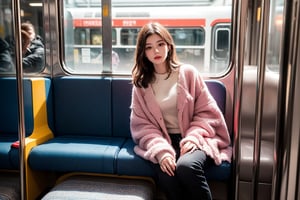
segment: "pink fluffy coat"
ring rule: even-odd
[[[223,161],[231,162],[232,150],[230,143],[231,142],[224,118],[215,101],[209,92],[205,83],[198,72],[193,66],[187,65],[182,65],[179,69],[178,85],[177,87],[178,97],[177,102],[179,126],[183,138],[180,143],[180,147],[187,141],[192,141],[209,156],[213,159],[218,166]],[[132,93],[131,115],[130,120],[131,133],[134,141],[137,144],[134,149],[136,154],[157,164],[161,159],[167,155],[175,157],[175,152],[171,145],[171,141],[165,125],[161,111],[155,99],[153,91],[151,87],[145,88],[138,88],[134,86]]]

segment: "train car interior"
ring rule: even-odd
[[[300,198],[300,104],[300,75],[299,71],[300,59],[300,0],[186,0],[142,0],[138,2],[133,0],[49,0],[45,1],[29,0],[5,0],[0,3],[0,200],[56,200],[63,199],[82,200],[106,199],[155,200],[168,200],[153,178],[155,173],[149,162],[134,152],[135,144],[131,134],[130,123],[132,92],[132,73],[138,34],[142,26],[148,22],[159,22],[168,29],[174,40],[178,57],[181,62],[191,64],[199,71],[208,89],[225,119],[231,141],[232,153],[231,162],[224,161],[219,165],[211,162],[204,171],[214,200],[295,200]],[[24,27],[26,23],[32,25],[34,32],[30,45],[25,46]],[[36,57],[27,56],[28,52],[38,52]],[[39,64],[33,62],[35,58],[40,59]]]

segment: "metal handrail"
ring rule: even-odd
[[[103,47],[103,73],[108,72],[110,72],[110,67],[112,64],[112,24],[111,5],[111,0],[103,0],[101,1],[102,11],[102,38],[104,38],[106,39],[102,41]]]
[[[16,70],[17,87],[18,99],[18,120],[19,146],[20,169],[20,177],[21,199],[24,200],[25,198],[25,192],[26,184],[25,186],[26,181],[25,172],[24,150],[25,144],[25,139],[24,106],[23,83],[23,78],[22,55],[22,46],[21,29],[20,6],[20,1],[18,0],[13,0],[12,3],[13,16],[16,16],[13,18],[14,30],[15,40]]]
[[[299,46],[300,30],[299,26],[300,14],[300,4],[298,0],[294,0],[290,1],[285,1],[284,24],[284,45],[283,43],[284,50],[282,54],[282,58],[280,75],[282,78],[280,81],[282,91],[281,93],[282,99],[280,116],[281,115],[280,123],[277,127],[279,130],[279,138],[276,145],[276,149],[279,154],[277,164],[279,165],[277,173],[276,181],[272,190],[273,199],[299,199],[299,154],[300,150],[299,143],[300,145],[299,134],[299,112],[297,113],[299,109],[298,103],[299,95],[298,89],[299,85],[299,77],[300,73],[298,67],[300,62],[299,59],[300,50]]]
[[[235,86],[234,113],[234,125],[233,129],[234,133],[234,147],[235,153],[234,157],[235,161],[235,199],[238,200],[239,196],[239,183],[240,151],[240,145],[241,137],[240,132],[241,108],[242,96],[243,90],[242,92],[243,76],[244,66],[245,44],[247,20],[248,11],[247,13],[248,5],[248,1],[243,1],[233,0],[233,6],[234,10],[232,19],[233,19],[233,31],[237,33],[232,35],[233,39],[232,38],[233,43],[236,42],[236,44],[232,44],[233,57],[231,60],[236,63],[232,64],[236,65]]]
[[[258,56],[258,62],[257,87],[256,94],[255,121],[254,141],[253,162],[253,169],[252,190],[253,199],[257,199],[258,197],[259,174],[260,168],[260,158],[261,142],[262,120],[263,113],[264,91],[265,76],[266,66],[266,56],[267,52],[268,32],[269,27],[270,5],[270,0],[262,0],[261,5],[261,21],[260,25],[259,46],[260,52]]]

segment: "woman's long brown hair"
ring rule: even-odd
[[[148,60],[145,54],[146,41],[149,36],[155,34],[159,35],[167,44],[169,46],[169,50],[168,55],[166,59],[168,73],[170,74],[174,68],[178,68],[180,64],[177,58],[175,46],[172,36],[166,28],[160,24],[156,22],[152,23],[149,23],[143,26],[138,35],[137,39],[137,43],[135,53],[135,63],[132,72],[133,84],[138,87],[142,87],[147,88],[150,83],[154,80],[154,67],[152,63]]]

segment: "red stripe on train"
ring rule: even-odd
[[[231,19],[225,18],[223,19],[216,19],[211,22],[210,26],[212,27],[216,25],[216,24],[223,23],[231,23]]]
[[[184,27],[203,27],[207,24],[205,19],[135,19],[129,18],[127,19],[113,19],[112,26],[115,27],[140,27],[149,22],[158,22],[167,27],[179,27],[177,26]],[[73,23],[74,27],[98,27],[102,26],[102,24],[101,19],[74,19]]]

